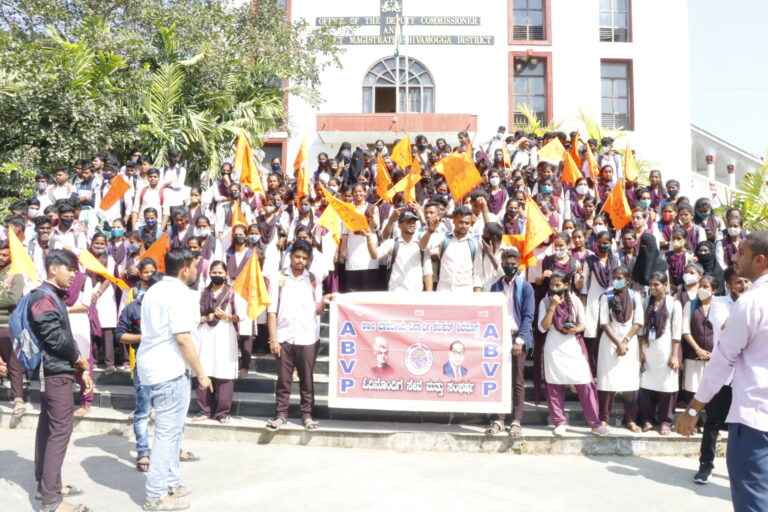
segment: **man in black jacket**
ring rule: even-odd
[[[35,464],[35,476],[38,483],[38,496],[43,500],[43,511],[64,510],[86,510],[83,506],[75,507],[62,501],[64,497],[80,495],[82,491],[73,486],[62,487],[61,471],[74,423],[74,408],[72,382],[75,369],[82,370],[87,394],[93,389],[88,361],[81,356],[71,331],[66,307],[62,301],[74,278],[78,265],[76,256],[67,250],[52,249],[45,258],[47,278],[41,287],[45,287],[54,292],[53,295],[39,288],[32,291],[29,303],[30,326],[34,334],[43,344],[41,410],[36,435]]]

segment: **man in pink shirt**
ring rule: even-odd
[[[728,380],[733,370],[732,392],[732,404],[726,421],[729,425],[727,459],[734,511],[768,511],[768,231],[762,230],[750,233],[740,247],[734,268],[738,275],[752,281],[752,286],[734,305],[707,366],[697,393],[686,411],[677,422],[676,431],[683,436],[693,435],[700,412]]]

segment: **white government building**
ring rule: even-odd
[[[641,159],[657,163],[665,179],[676,178],[684,184],[709,184],[702,156],[716,152],[721,147],[690,124],[688,6],[687,0],[482,0],[475,2],[451,0],[283,0],[290,20],[305,19],[314,27],[339,19],[350,21],[355,28],[339,42],[343,46],[342,67],[323,72],[320,94],[324,101],[317,110],[295,96],[288,97],[288,132],[270,134],[264,149],[267,157],[280,156],[289,174],[302,139],[306,136],[312,162],[321,151],[334,156],[342,142],[372,146],[377,138],[389,143],[405,135],[425,134],[431,144],[440,136],[455,146],[459,130],[467,130],[476,145],[489,139],[501,124],[513,133],[520,103],[528,104],[545,120],[563,121],[561,129],[567,132],[582,125],[577,119],[580,109],[609,128],[624,127],[630,133],[615,145],[622,150],[628,141]],[[753,164],[744,157],[740,163],[721,155],[720,166]],[[713,170],[711,178],[727,183],[727,174]],[[403,40],[396,59],[395,40]]]

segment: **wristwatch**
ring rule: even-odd
[[[699,414],[699,412],[695,410],[695,409],[691,407],[686,410],[686,413],[692,417],[697,417]]]

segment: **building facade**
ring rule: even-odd
[[[341,18],[354,25],[352,33],[339,39],[345,49],[341,69],[330,69],[323,74],[320,94],[325,103],[315,109],[297,97],[289,97],[288,132],[272,134],[265,149],[267,155],[283,156],[289,169],[303,137],[307,138],[311,159],[322,151],[334,156],[342,142],[371,146],[379,137],[388,144],[404,135],[426,134],[430,142],[444,136],[450,144],[457,144],[457,131],[468,130],[477,147],[503,125],[511,131],[520,119],[519,105],[526,104],[544,121],[562,121],[561,130],[585,129],[577,118],[581,110],[608,128],[624,127],[630,134],[616,144],[621,150],[628,141],[641,159],[656,162],[666,177],[684,179],[691,170],[687,1],[637,0],[484,0],[477,2],[438,0],[284,0],[290,19],[303,19],[316,26]]]

